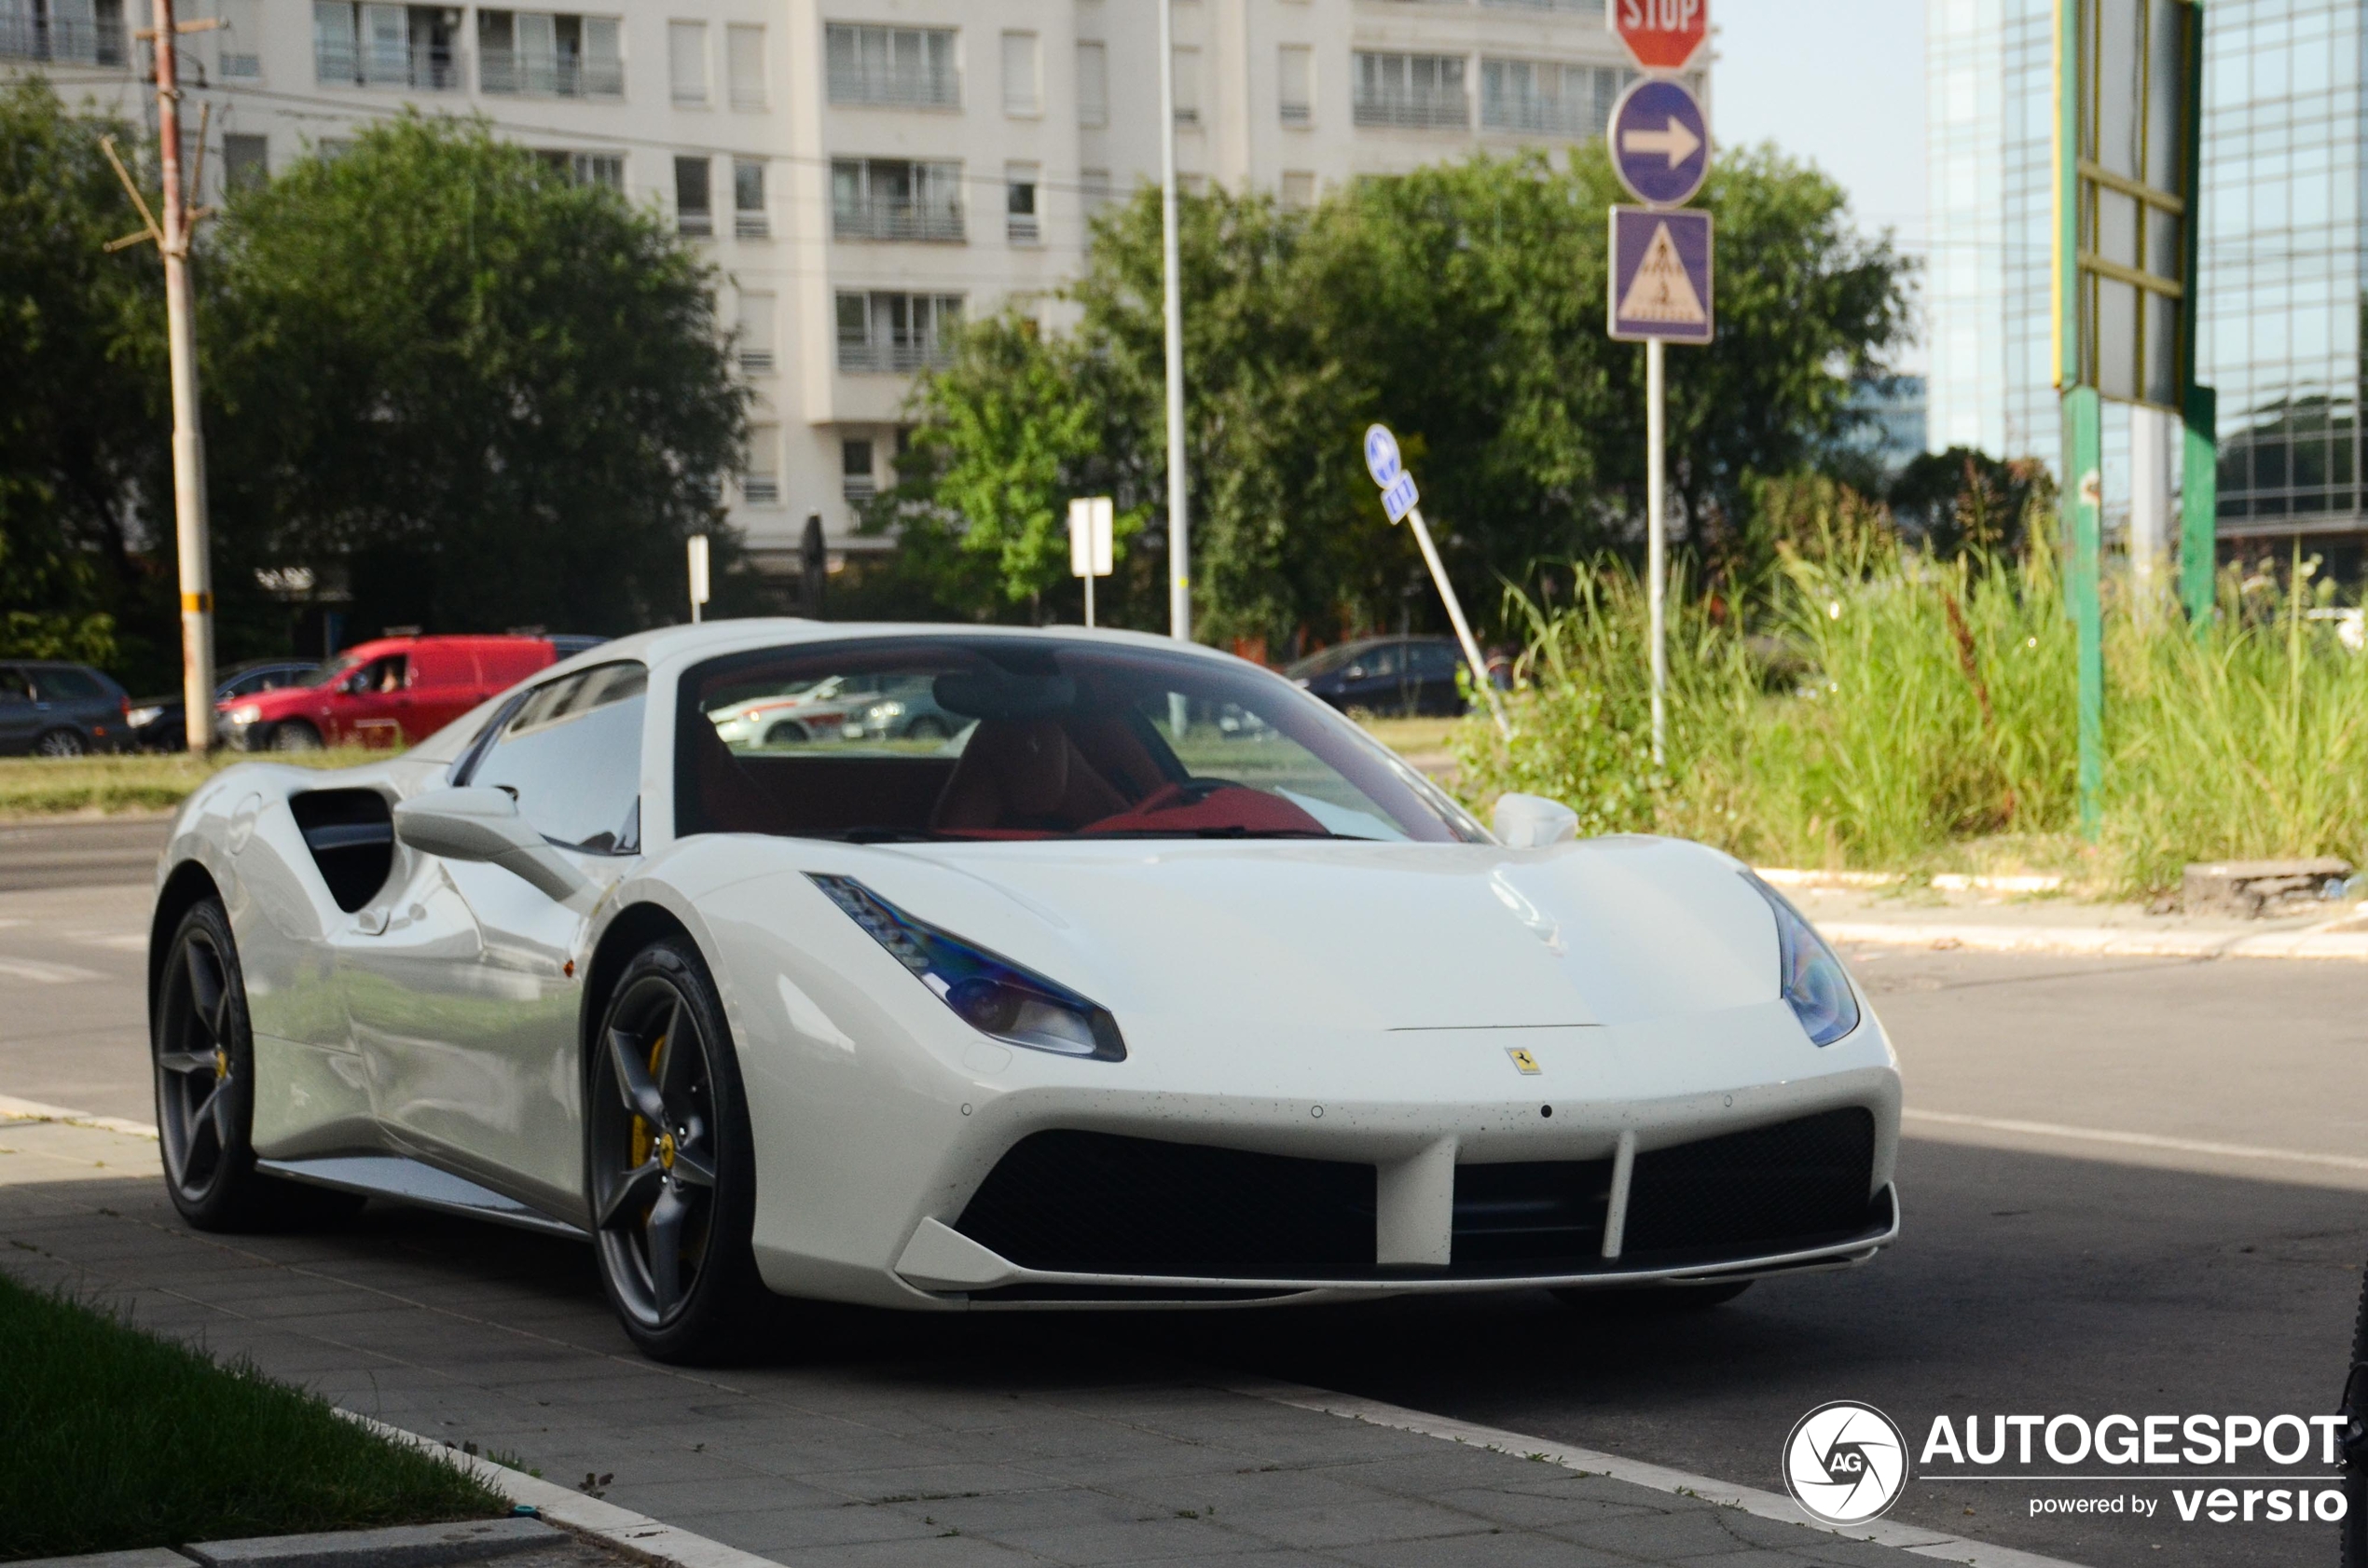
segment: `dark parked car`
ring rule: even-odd
[[[131,744],[127,718],[131,704],[122,688],[105,675],[88,666],[62,662],[21,660],[0,662],[0,753],[65,757],[122,750]]]
[[[1358,709],[1384,715],[1459,715],[1466,709],[1455,679],[1464,658],[1455,640],[1446,637],[1403,636],[1359,640],[1328,648],[1286,668],[1283,673],[1305,690],[1340,710]]]
[[[217,672],[216,705],[266,691],[308,683],[320,674],[320,665],[310,661],[283,658],[248,661]],[[180,750],[186,745],[185,703],[177,695],[137,700],[127,716],[133,734],[133,743],[145,750]]]

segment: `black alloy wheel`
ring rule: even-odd
[[[313,726],[302,720],[283,722],[272,727],[268,736],[268,749],[275,751],[287,752],[317,751],[324,749],[323,737]]]
[[[245,1231],[334,1219],[353,1213],[363,1201],[351,1195],[276,1180],[256,1172],[251,1138],[255,1069],[246,998],[233,935],[223,904],[210,898],[190,908],[175,930],[159,982],[151,1021],[158,1131],[169,1196],[185,1219],[202,1231]]]
[[[2368,1278],[2364,1278],[2360,1305],[2356,1316],[2351,1362],[2343,1388],[2340,1410],[2345,1422],[2339,1430],[2344,1458],[2344,1491],[2347,1506],[2343,1522],[2341,1561],[2345,1568],[2368,1568]]]
[[[621,975],[590,1053],[586,1105],[588,1187],[603,1287],[629,1336],[645,1355],[666,1361],[707,1361],[738,1353],[765,1297],[750,1251],[754,1185],[748,1119],[723,1010],[696,952],[679,941],[662,941],[638,954]]]
[[[43,757],[62,759],[81,757],[89,750],[81,735],[76,731],[66,729],[53,729],[40,736],[35,746],[36,754]]]

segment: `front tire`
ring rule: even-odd
[[[743,1353],[769,1299],[755,1267],[750,1244],[754,1206],[753,1139],[728,1026],[707,968],[686,940],[659,940],[637,954],[620,976],[589,1052],[585,1105],[587,1179],[602,1287],[627,1335],[644,1355],[667,1362],[714,1362]]]
[[[79,732],[66,729],[54,729],[40,736],[35,743],[34,753],[44,758],[63,759],[78,758],[87,754],[89,749]]]
[[[2342,1531],[2342,1568],[2368,1568],[2368,1278],[2364,1278],[2360,1304],[2356,1314],[2351,1363],[2343,1390],[2340,1411],[2346,1419],[2340,1433],[2345,1462],[2343,1489],[2347,1502]]]
[[[255,1067],[242,975],[227,914],[219,900],[206,899],[190,909],[176,928],[162,972],[152,1021],[152,1052],[159,1133],[168,1194],[185,1220],[199,1230],[222,1232],[267,1230],[340,1217],[361,1207],[357,1197],[274,1179],[256,1172],[251,1138]]]
[[[282,722],[272,728],[268,736],[268,750],[281,752],[303,752],[319,751],[324,748],[322,735],[310,723],[300,720]]]

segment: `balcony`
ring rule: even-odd
[[[778,475],[750,474],[742,476],[740,488],[743,502],[752,506],[778,506],[780,502],[780,490]]]
[[[1354,123],[1359,127],[1382,127],[1425,130],[1466,130],[1471,122],[1468,100],[1462,91],[1359,96],[1354,103]]]
[[[838,240],[901,241],[963,242],[967,237],[962,206],[957,199],[914,201],[874,197],[869,199],[833,202],[833,238]]]
[[[513,48],[486,47],[481,54],[480,89],[487,93],[585,98],[623,98],[624,92],[622,60],[585,60],[526,53]]]
[[[462,52],[456,46],[422,43],[394,48],[358,46],[346,40],[316,37],[316,80],[323,86],[355,86],[412,90],[457,91],[465,89],[465,63]]]
[[[842,336],[837,346],[837,366],[842,372],[860,374],[909,374],[927,369],[942,368],[951,362],[952,345],[930,338],[857,338]]]
[[[89,20],[18,15],[0,15],[0,57],[61,64],[121,67],[127,62],[125,34],[119,18]]]

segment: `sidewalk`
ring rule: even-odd
[[[2050,894],[2012,893],[1973,888],[1837,887],[1805,873],[1765,873],[1782,888],[1829,941],[1843,944],[2118,956],[2218,957],[2368,960],[2368,908],[2350,902],[2331,903],[2326,913],[2278,919],[2245,919],[2221,915],[2156,915],[2135,903],[2086,903]]]
[[[350,1228],[321,1235],[202,1236],[179,1224],[161,1194],[155,1143],[119,1127],[19,1121],[0,1128],[0,1259],[16,1276],[116,1304],[155,1331],[193,1339],[403,1430],[502,1455],[623,1508],[797,1568],[872,1565],[1171,1562],[1362,1565],[1551,1564],[1563,1568],[1700,1562],[1729,1568],[1908,1568],[1946,1561],[2004,1568],[2045,1568],[2048,1560],[1881,1520],[1852,1541],[1769,1516],[1789,1506],[1763,1492],[1314,1390],[1259,1384],[1142,1352],[1126,1364],[1067,1354],[1067,1316],[845,1314],[804,1319],[773,1364],[717,1370],[663,1367],[634,1356],[609,1316],[580,1245],[413,1212],[375,1210]]]

